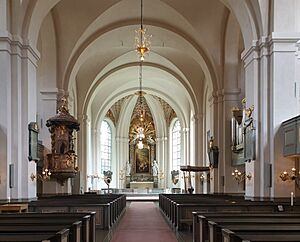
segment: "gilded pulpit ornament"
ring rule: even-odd
[[[53,117],[47,120],[46,126],[48,127],[51,134],[51,147],[52,145],[51,154],[47,154],[48,164],[48,169],[51,170],[52,175],[50,176],[57,179],[57,181],[63,185],[65,181],[69,178],[73,178],[77,174],[78,170],[77,161],[77,156],[74,150],[74,143],[73,130],[78,131],[80,125],[78,121],[69,113],[67,99],[64,95],[59,101],[59,106],[57,110],[57,114]]]

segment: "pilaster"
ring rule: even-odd
[[[263,38],[259,41],[254,41],[252,46],[249,50],[244,52],[242,56],[245,66],[245,83],[246,107],[254,106],[254,111],[252,115],[255,121],[256,135],[256,160],[246,164],[246,174],[251,173],[252,177],[251,180],[246,180],[246,197],[274,197],[287,196],[295,189],[294,185],[284,183],[279,179],[279,175],[282,170],[288,169],[287,166],[293,166],[294,161],[282,157],[283,141],[282,131],[280,126],[283,121],[297,115],[299,110],[299,93],[298,89],[299,81],[295,80],[295,64],[296,44],[300,37],[281,33],[272,33],[272,35]]]
[[[78,159],[79,173],[78,173],[76,178],[75,179],[75,189],[76,193],[79,193],[79,191],[87,191],[87,148],[88,150],[87,143],[87,138],[88,120],[88,116],[85,114],[81,114],[83,115],[78,115],[78,119],[81,125],[80,129],[78,133]]]

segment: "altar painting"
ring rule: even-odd
[[[136,173],[150,173],[150,152],[148,148],[144,148],[142,149],[136,149],[135,152],[136,170]]]

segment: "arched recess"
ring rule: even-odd
[[[132,63],[129,65],[120,66],[102,77],[90,88],[89,92],[86,96],[85,101],[81,112],[86,113],[89,107],[91,106],[95,99],[96,94],[102,92],[104,95],[95,102],[102,105],[96,109],[100,110],[104,107],[108,107],[118,100],[119,96],[118,92],[121,91],[123,96],[132,94],[137,90],[136,75],[136,67],[139,63]],[[174,71],[157,64],[145,63],[144,66],[144,89],[147,90],[152,89],[157,91],[158,96],[163,95],[163,98],[173,107],[176,112],[181,109],[175,110],[179,105],[177,93],[173,93],[173,96],[166,94],[173,92],[175,88],[170,89],[169,87],[176,83],[180,88],[175,90],[182,90],[179,92],[186,97],[190,106],[191,110],[195,113],[198,108],[198,106],[195,95],[191,89],[182,78],[181,76],[177,75]],[[117,76],[125,76],[120,83],[116,86]],[[185,111],[185,117],[189,117],[189,112]],[[131,68],[132,72],[128,73],[127,70]],[[148,85],[155,85],[155,89],[154,87]],[[184,119],[189,121],[189,118]]]
[[[259,40],[262,32],[263,34],[262,27],[262,21],[260,13],[261,12],[256,10],[259,9],[259,4],[258,0],[247,0],[243,1],[235,0],[219,0],[226,6],[230,9],[236,18],[238,22],[243,36],[245,49],[249,49],[252,45],[252,41]]]
[[[252,45],[252,40],[258,39],[262,30],[261,18],[259,9],[259,2],[256,0],[238,1],[240,0],[219,0],[233,12],[237,19],[241,28],[245,42],[244,44],[247,49]],[[50,11],[60,0],[48,1],[35,1],[31,1],[27,9],[24,22],[22,29],[22,35],[24,39],[27,39],[34,49],[37,45],[38,34],[43,21],[46,16]],[[138,19],[134,22],[137,23]]]
[[[49,13],[54,6],[62,0],[45,1],[33,0],[31,0],[29,6],[28,4],[27,11],[22,28],[22,35],[25,40],[28,40],[28,42],[31,46],[31,47],[36,49],[38,40],[39,33],[42,23],[44,19]]]
[[[195,107],[189,94],[183,86],[180,81],[175,78],[179,75],[173,76],[165,70],[160,70],[151,66],[146,66],[146,75],[147,73],[147,68],[154,68],[154,71],[149,72],[163,73],[162,78],[172,78],[173,88],[175,88],[174,82],[181,87],[176,87],[182,94],[186,100],[181,103],[177,100],[179,96],[173,95],[171,96],[167,94],[169,90],[168,89],[170,85],[159,82],[157,87],[153,86],[153,87],[144,86],[143,90],[147,93],[145,97],[154,118],[155,125],[158,129],[158,134],[162,140],[168,136],[168,129],[165,124],[161,120],[164,115],[163,110],[152,96],[153,95],[160,97],[172,106],[179,118],[183,127],[189,127],[190,112],[184,110],[191,110],[195,111]],[[103,120],[109,108],[117,101],[122,98],[135,93],[136,89],[136,78],[133,79],[134,87],[132,88],[129,82],[125,81],[127,89],[122,87],[115,91],[112,84],[113,80],[109,74],[101,81],[89,100],[89,102],[85,108],[85,110],[95,110],[89,112],[93,113],[91,122],[95,125]],[[137,96],[131,96],[125,103],[121,110],[119,123],[117,124],[116,131],[116,147],[122,150],[116,157],[117,167],[116,174],[119,174],[124,168],[128,159],[128,135],[131,115],[137,99]],[[167,146],[161,150],[165,153],[162,159],[166,163],[168,159]],[[162,162],[160,165],[162,170],[164,171],[165,166]],[[187,103],[189,107],[182,107],[183,103]],[[117,73],[116,76],[124,76],[120,73]],[[145,76],[145,82],[147,82],[148,75]],[[118,185],[122,187],[121,180]],[[102,98],[97,100],[97,96]],[[151,81],[153,84],[153,75]],[[119,72],[123,69],[115,71]],[[90,160],[94,160],[92,157]]]
[[[101,161],[102,163],[101,156],[101,129],[102,121],[106,121],[109,125],[111,130],[111,170],[113,173],[113,178],[110,185],[112,187],[117,187],[119,181],[116,179],[117,169],[117,164],[116,162],[117,158],[117,154],[116,149],[117,151],[116,140],[116,128],[114,124],[110,118],[104,117],[103,119],[95,124],[95,128],[92,137],[92,159],[88,162],[87,167],[88,175],[91,176],[87,179],[87,183],[93,188],[91,189],[99,190],[102,188],[107,188],[107,186],[103,179],[103,174],[101,174]],[[91,175],[97,176],[96,178],[92,178]]]
[[[198,63],[205,74],[207,80],[209,80],[210,85],[213,85],[215,90],[218,87],[216,74],[212,59],[206,52],[203,47],[199,46],[196,41],[190,36],[175,29],[171,26],[167,26],[157,22],[152,22],[150,27],[151,29],[151,33],[155,34],[154,28],[163,29],[166,35],[172,35],[171,39],[175,39],[183,44],[181,46],[173,47],[170,47],[175,49],[174,50],[178,48],[185,52],[189,53]],[[89,49],[93,47],[95,42],[104,35],[112,31],[116,31],[120,32],[122,28],[128,27],[128,24],[130,24],[129,26],[135,27],[136,22],[130,23],[132,22],[126,24],[125,26],[123,21],[122,23],[117,23],[108,29],[98,31],[91,36],[76,50],[68,64],[65,74],[63,78],[64,82],[63,86],[66,90],[71,82],[75,80],[76,73],[77,73],[80,67],[86,60],[90,56],[87,54],[89,51]],[[136,28],[132,28],[132,32]],[[128,51],[132,51],[132,48],[128,50]],[[154,49],[155,52],[155,46]]]
[[[37,105],[38,113],[38,120],[42,120],[45,122],[48,118],[53,116],[56,112],[56,106],[57,84],[57,79],[56,81],[57,73],[56,67],[57,55],[57,50],[55,29],[53,19],[51,14],[48,14],[45,18],[42,24],[42,27],[40,31],[37,46],[38,51],[43,54],[38,62],[37,71],[37,95],[38,101]],[[40,128],[40,139],[44,141],[43,145],[50,149],[51,147],[48,128],[43,123]]]
[[[231,131],[232,107],[241,107],[241,102],[240,97],[245,94],[244,85],[244,78],[241,74],[241,67],[243,64],[241,58],[241,54],[244,49],[244,43],[239,25],[234,15],[230,14],[227,22],[224,43],[224,66],[222,108],[223,112],[219,118],[222,125],[219,131],[221,140],[219,140],[220,154],[219,170],[222,171],[218,174],[224,177],[224,192],[234,192],[239,190],[238,184],[231,179],[234,161],[230,144],[232,143],[231,138]]]

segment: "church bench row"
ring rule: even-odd
[[[217,223],[213,221],[208,221],[209,228],[208,233],[210,242],[217,242],[222,241],[222,229],[225,228],[230,230],[234,232],[243,232],[241,233],[247,232],[251,233],[272,234],[275,232],[281,231],[280,235],[281,234],[298,231],[299,233],[299,240],[300,238],[300,230],[299,232],[300,224],[300,219],[296,220],[288,221],[284,222],[279,220],[275,221],[268,220],[260,221],[263,219],[258,219],[255,221],[249,222],[251,221],[241,221],[238,219],[235,220],[237,221],[225,222],[220,221]]]
[[[105,229],[109,229],[117,220],[120,216],[126,207],[126,195],[105,195],[105,196],[89,194],[90,195],[76,195],[51,197],[50,199],[44,198],[44,199],[32,202],[29,205],[29,211],[36,212],[48,213],[55,212],[85,212],[96,211],[96,224],[97,228]]]
[[[18,233],[12,232],[14,233],[0,233],[0,241],[3,242],[68,242],[69,230],[70,229],[62,229],[56,233],[50,232],[45,232],[45,231],[41,233],[37,232]]]
[[[249,202],[250,201],[245,201],[243,197],[239,196],[225,195],[216,195],[216,196],[209,194],[191,194],[193,195],[187,194],[161,194],[159,201],[160,203],[160,208],[165,212],[167,216],[173,216],[170,214],[176,212],[176,205],[185,203],[183,204],[211,203],[218,204],[216,203],[225,204],[245,203]],[[266,202],[251,202],[251,204],[266,204]],[[272,204],[272,202],[269,203]]]
[[[171,218],[174,222],[175,227],[179,230],[181,230],[184,228],[184,224],[192,224],[192,212],[195,211],[206,213],[209,212],[217,212],[224,213],[222,212],[239,213],[250,213],[259,212],[263,213],[270,212],[268,213],[276,212],[278,206],[265,204],[265,205],[240,204],[225,205],[219,204],[215,204],[211,203],[213,204],[177,204],[177,209],[174,218]],[[297,209],[298,211],[300,210],[299,205]]]
[[[201,203],[202,204],[207,203],[205,204],[210,204],[213,202],[214,204],[221,203],[219,204],[230,203],[236,203],[237,200],[244,201],[239,197],[234,197],[230,195],[216,195],[216,196],[208,194],[160,194],[159,199],[159,205],[161,209],[170,220],[175,226],[176,216],[177,204],[187,203],[192,204],[197,204]],[[189,220],[192,221],[192,219]]]
[[[207,196],[200,194],[192,198],[191,196],[186,196],[187,199],[184,200],[185,194],[180,194],[182,195],[172,196],[175,197],[174,201],[167,196],[161,195],[160,197],[161,201],[160,202],[161,208],[170,221],[178,230],[182,230],[184,227],[184,225],[191,225],[193,220],[192,215],[192,211],[198,211],[203,213],[212,212],[236,212],[234,213],[243,212],[276,212],[278,208],[276,203],[270,201],[266,202],[255,202],[237,199],[232,196],[232,197],[225,196],[225,200],[220,196],[216,196],[216,200],[213,195],[208,198]],[[298,206],[294,206],[293,209],[299,211],[300,207]],[[286,210],[291,210],[290,206],[286,206]]]
[[[195,242],[212,241],[215,237],[215,241],[222,241],[221,228],[217,225],[227,228],[227,226],[256,226],[259,224],[258,230],[268,226],[272,226],[275,228],[276,226],[287,225],[287,224],[292,225],[298,229],[300,228],[300,213],[296,214],[292,213],[291,214],[285,213],[276,214],[268,213],[260,213],[256,214],[254,213],[248,214],[242,213],[238,214],[234,213],[209,213],[201,215],[198,213],[194,212],[194,220],[196,217],[198,221],[193,223],[193,241]]]
[[[283,230],[276,230],[272,231],[268,230],[264,231],[260,231],[256,230],[252,231],[242,231],[234,232],[228,229],[222,229],[222,241],[225,242],[286,242],[295,241],[299,242],[300,240],[300,232],[298,229],[297,231],[289,230],[287,228]]]
[[[52,232],[60,230],[63,228],[67,228],[70,230],[69,237],[70,237],[68,241],[80,242],[78,241],[87,242],[95,242],[95,212],[87,214],[86,213],[80,214],[63,214],[59,213],[55,214],[49,214],[45,213],[41,214],[37,213],[11,214],[0,214],[0,230],[1,234],[5,233],[14,232],[27,232],[29,233],[35,231],[39,233],[46,232]]]
[[[0,234],[3,235],[5,234],[7,239],[12,235],[19,235],[21,239],[24,234],[55,234],[59,231],[61,231],[67,229],[69,230],[67,242],[87,242],[90,240],[81,240],[81,223],[82,222],[78,221],[70,225],[66,224],[58,225],[50,225],[46,224],[42,225],[34,224],[14,224],[0,225]]]
[[[208,221],[219,222],[230,222],[234,221],[238,219],[241,223],[246,222],[252,223],[257,221],[262,222],[274,223],[278,223],[278,220],[283,223],[291,222],[300,223],[300,213],[260,213],[205,213],[193,212],[193,241],[204,241],[208,240],[209,233],[208,230]]]

